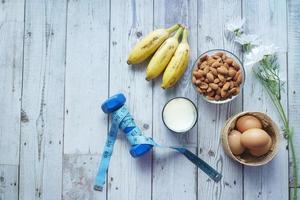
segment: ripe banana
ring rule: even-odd
[[[175,24],[175,25],[167,29],[157,29],[150,33],[138,42],[133,48],[130,52],[128,58],[127,62],[129,65],[132,64],[136,64],[140,63],[146,59],[154,53],[164,41],[168,38],[171,33],[177,30],[180,26],[179,24]]]
[[[179,44],[177,49],[175,53],[167,67],[163,75],[163,77],[161,86],[164,90],[165,89],[169,88],[175,85],[175,84],[180,78],[183,74],[188,64],[189,60],[189,56],[190,50],[189,45],[187,41],[188,34],[188,30],[185,28],[183,32],[183,35],[181,43]]]
[[[179,28],[176,33],[173,37],[169,38],[161,45],[152,58],[148,65],[146,72],[146,80],[151,80],[155,78],[161,74],[164,70],[174,54],[177,48],[179,43],[178,40],[181,34],[182,34],[183,28]]]

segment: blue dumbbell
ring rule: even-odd
[[[125,104],[126,100],[125,96],[121,93],[119,93],[109,98],[101,105],[101,109],[102,109],[104,113],[109,114],[113,112],[118,110],[120,108]],[[142,156],[142,155],[146,153],[152,149],[153,145],[147,144],[139,144],[137,145],[132,145],[130,151],[131,156],[136,157]],[[132,127],[128,127],[123,130],[125,134],[127,134],[134,128]]]

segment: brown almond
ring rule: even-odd
[[[242,72],[238,71],[237,72],[233,78],[234,81],[236,81],[238,77],[241,73]]]
[[[222,88],[224,84],[224,82],[220,82],[219,84],[218,82],[218,86]]]
[[[193,71],[193,76],[197,79],[201,78],[201,73],[198,71]]]
[[[216,68],[222,65],[220,62],[216,61],[214,63],[213,62],[211,66]]]
[[[227,76],[226,81],[231,81],[232,79],[232,77],[228,77]]]
[[[217,94],[218,95],[215,95],[214,99],[217,100],[217,101],[221,99],[221,96]]]
[[[218,78],[214,79],[214,83],[216,83],[216,84],[220,82],[220,80],[221,79]]]
[[[234,87],[234,82],[232,81],[230,81],[230,89]]]
[[[231,77],[234,77],[237,72],[234,68],[230,67],[228,71],[228,75]]]
[[[220,74],[218,74],[218,77],[221,82],[225,82],[226,80],[224,76]]]
[[[227,82],[223,85],[222,90],[228,90],[230,86],[230,84],[231,83]]]
[[[236,81],[239,85],[242,81],[242,75],[240,73]]]
[[[229,90],[229,92],[230,94],[235,95],[237,94],[237,89],[235,87]]]
[[[233,63],[233,59],[229,58],[228,57],[225,61],[225,63],[228,63],[226,64],[231,65]]]
[[[218,58],[222,58],[221,57],[215,54],[212,56],[212,57],[217,60]]]
[[[210,67],[210,70],[213,75],[216,76],[218,75],[218,73],[216,69],[212,67]]]
[[[207,89],[208,88],[208,84],[203,82],[201,82],[199,88],[202,89]]]
[[[220,74],[227,75],[228,73],[228,71],[226,67],[224,66],[220,66],[222,67],[217,68],[217,70]]]
[[[205,80],[205,77],[201,77],[200,80],[203,81]]]
[[[221,97],[225,97],[227,94],[227,92],[226,91],[222,89],[221,92]]]
[[[210,82],[207,78],[203,81],[208,84],[209,82],[210,84]]]
[[[221,88],[219,86],[217,90],[216,89],[216,94],[219,95],[221,95]]]
[[[211,57],[208,57],[207,62],[208,65],[210,65],[215,62],[215,59]]]
[[[236,87],[237,93],[237,95],[240,91],[240,87]]]
[[[201,84],[201,81],[200,80],[196,80],[196,83],[194,84],[199,85]]]
[[[204,56],[200,58],[200,62],[203,62],[207,60],[208,59],[208,55],[206,53]]]
[[[237,69],[240,69],[239,63],[238,65],[235,61],[233,61],[232,65],[235,69],[239,70]]]
[[[209,86],[211,88],[214,90],[217,90],[219,88],[217,84],[213,83],[210,83]]]
[[[211,91],[207,93],[207,96],[213,97],[215,94],[215,92],[213,91]]]
[[[209,92],[213,91],[212,90],[212,88],[208,87],[206,91]]]
[[[203,71],[204,71],[204,75],[206,75],[209,71],[209,66],[206,66]]]
[[[212,73],[210,72],[206,74],[206,76],[209,81],[209,82],[213,82],[214,81],[214,77]]]
[[[206,91],[198,87],[197,86],[197,90],[200,94],[201,93],[207,92]]]
[[[205,72],[202,70],[198,70],[198,73],[200,77],[201,77],[205,76]]]
[[[192,79],[192,83],[195,84],[196,84],[196,80],[197,81],[195,76],[193,76]]]
[[[222,60],[225,60],[227,57],[225,53],[222,55]]]

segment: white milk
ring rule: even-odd
[[[175,132],[185,132],[192,128],[194,125],[197,119],[197,111],[193,103],[190,101],[184,98],[176,98],[167,103],[163,111],[163,119],[165,123],[168,128]]]

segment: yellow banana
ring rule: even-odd
[[[136,44],[130,52],[128,58],[127,63],[130,64],[137,64],[142,62],[145,60],[155,52],[164,41],[168,38],[171,33],[177,30],[180,26],[181,25],[177,24],[167,29],[157,29],[150,33],[138,42]]]
[[[164,70],[172,57],[177,48],[179,43],[178,40],[181,34],[182,34],[183,28],[180,28],[173,37],[167,39],[159,48],[155,53],[148,65],[146,72],[146,80],[151,80],[155,78],[161,74]]]
[[[188,34],[188,30],[185,28],[183,32],[183,35],[181,43],[179,44],[177,49],[175,53],[167,67],[163,75],[163,77],[161,87],[164,89],[170,88],[170,87],[174,86],[183,74],[188,64],[189,60],[189,56],[190,50],[189,45],[187,41]]]

